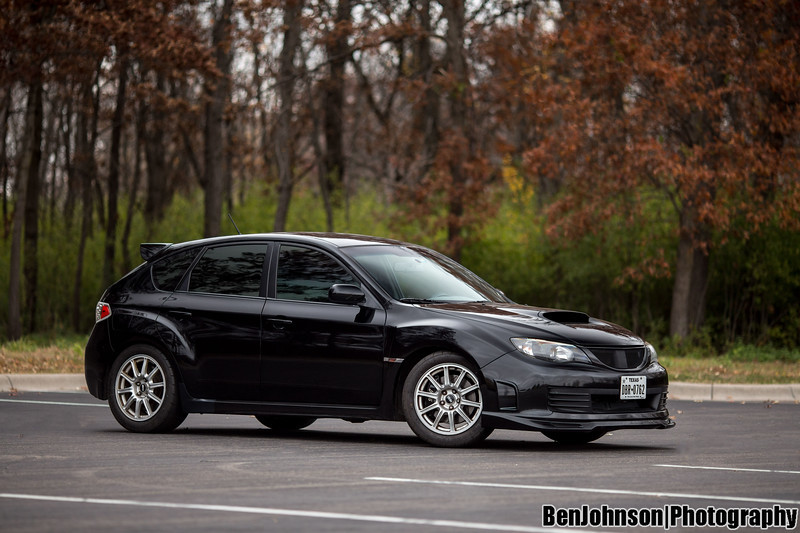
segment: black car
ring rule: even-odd
[[[96,322],[85,351],[85,375],[90,394],[107,401],[120,425],[135,432],[161,432],[175,429],[189,413],[251,414],[273,430],[299,430],[321,417],[361,422],[367,420],[405,420],[420,438],[437,446],[466,446],[486,438],[493,429],[534,430],[562,443],[586,443],[614,430],[633,428],[665,429],[674,426],[666,408],[668,378],[652,346],[625,329],[578,312],[520,306],[461,265],[430,249],[397,241],[355,234],[256,234],[212,238],[177,244],[141,244],[144,263],[107,289],[96,309]]]

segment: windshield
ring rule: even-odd
[[[486,301],[503,303],[508,301],[502,293],[459,264],[431,250],[420,247],[392,246],[364,246],[348,248],[342,250],[364,268],[377,283],[391,296],[397,300],[414,303],[439,302],[482,302]]]

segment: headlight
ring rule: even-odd
[[[658,358],[657,353],[654,347],[649,343],[645,343],[645,349],[647,354],[649,358],[649,363],[654,363],[658,361]]]
[[[577,362],[590,363],[588,356],[579,348],[572,345],[528,338],[512,338],[511,341],[514,345],[516,349],[529,356],[553,362],[566,363]]]

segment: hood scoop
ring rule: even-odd
[[[589,317],[587,314],[580,312],[555,310],[553,311],[547,311],[542,313],[541,316],[551,321],[565,325],[580,324],[589,324]]]

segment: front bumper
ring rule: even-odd
[[[669,418],[668,412],[666,410],[650,415],[633,415],[622,417],[616,417],[593,414],[589,415],[567,415],[552,413],[542,416],[537,413],[525,412],[520,413],[498,412],[484,412],[482,416],[482,424],[486,427],[501,429],[545,431],[551,430],[582,432],[596,430],[610,431],[625,429],[667,429],[675,426],[675,422]]]
[[[668,391],[667,371],[656,362],[635,371],[620,371],[593,365],[559,365],[537,361],[520,354],[510,353],[494,361],[482,369],[488,393],[482,420],[483,426],[500,429],[547,431],[608,431],[624,429],[667,429],[675,426],[666,407]],[[620,400],[621,377],[625,375],[646,376],[647,393],[644,399]]]

